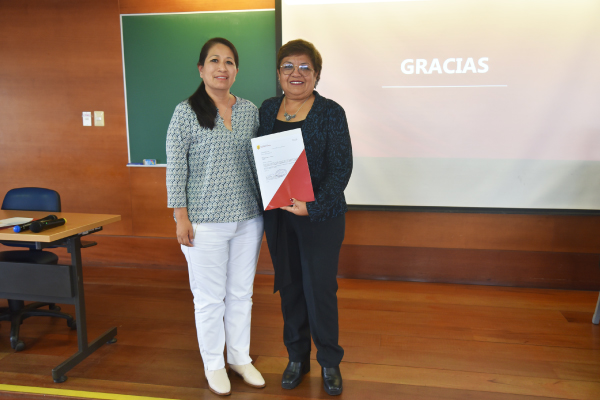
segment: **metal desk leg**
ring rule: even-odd
[[[67,247],[72,259],[72,264],[74,268],[71,269],[72,281],[76,286],[74,290],[75,295],[74,302],[76,310],[76,317],[78,344],[78,351],[68,359],[52,370],[52,376],[55,383],[61,383],[67,380],[66,373],[104,344],[109,342],[112,343],[116,342],[117,327],[113,327],[89,344],[88,343],[83,279],[81,255],[81,241],[79,236],[75,236],[68,239]]]
[[[592,319],[592,323],[598,325],[600,321],[600,293],[599,296],[596,307],[595,312]]]

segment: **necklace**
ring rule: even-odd
[[[288,120],[288,123],[291,119],[295,118],[297,114],[306,102],[310,96],[307,98],[293,115],[288,114],[287,112],[286,105],[286,97],[284,97],[284,116],[287,122]]]

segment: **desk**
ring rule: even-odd
[[[0,298],[68,304],[75,304],[77,330],[78,350],[75,354],[53,369],[52,376],[56,383],[62,383],[68,378],[64,375],[105,343],[116,341],[117,328],[113,327],[92,342],[88,344],[81,255],[82,242],[81,237],[91,231],[101,230],[103,225],[121,220],[120,215],[85,214],[61,212],[57,213],[25,211],[0,210],[0,220],[13,217],[41,218],[52,213],[68,220],[65,225],[38,233],[29,232],[15,233],[10,229],[0,229],[0,240],[7,241],[35,242],[37,250],[52,246],[66,247],[71,256],[71,265],[49,265],[22,263],[0,262]]]

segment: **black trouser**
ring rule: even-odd
[[[335,367],[339,365],[345,352],[338,343],[339,329],[338,324],[337,291],[338,287],[336,278],[338,267],[339,254],[345,231],[345,215],[322,222],[312,223],[308,217],[302,217],[286,212],[283,217],[286,218],[286,232],[278,232],[288,236],[292,283],[280,289],[284,322],[284,343],[287,348],[290,361],[302,361],[310,355],[311,347],[311,335],[317,349],[317,360],[322,367]]]

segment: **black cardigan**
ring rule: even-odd
[[[344,110],[339,104],[323,97],[314,91],[315,101],[302,126],[302,133],[313,189],[316,201],[307,203],[307,207],[311,222],[321,222],[338,216],[348,211],[343,191],[346,187],[350,178],[353,164],[351,143],[348,126]],[[271,134],[283,96],[266,99],[259,110],[260,124],[257,137]]]
[[[348,210],[343,192],[351,176],[353,162],[351,144],[348,126],[344,110],[339,104],[323,97],[314,91],[315,101],[302,126],[302,134],[314,193],[315,201],[307,203],[310,221],[317,223],[342,215]],[[276,209],[264,212],[265,231],[268,245],[275,272],[274,292],[291,283],[287,239],[278,234],[283,228],[284,219],[280,217],[283,210]],[[260,124],[257,136],[271,135],[283,96],[266,99],[259,110]]]

